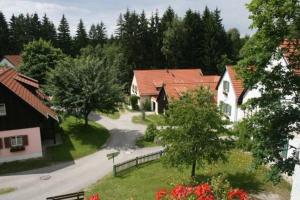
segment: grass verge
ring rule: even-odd
[[[136,140],[136,145],[140,148],[148,147],[152,147],[159,146],[159,145],[153,142],[146,141],[143,137],[143,136],[139,138]]]
[[[7,187],[9,188],[0,188],[0,195],[9,193],[15,191],[16,189],[12,187]]]
[[[118,199],[140,199],[151,200],[155,198],[155,192],[162,188],[170,189],[175,185],[179,183],[189,183],[190,168],[181,170],[180,171],[174,168],[164,168],[160,161],[143,165],[137,169],[133,168],[117,177],[112,177],[110,174],[100,181],[86,189],[88,194],[92,194],[99,193],[101,199],[109,200]],[[232,150],[229,155],[228,162],[224,163],[221,162],[213,165],[208,165],[198,169],[197,172],[198,177],[197,178],[199,182],[207,182],[211,177],[220,173],[225,173],[228,177],[228,179],[232,186],[244,189],[250,193],[258,193],[264,191],[278,194],[283,199],[289,199],[289,195],[291,187],[287,182],[283,181],[275,186],[271,183],[265,180],[266,169],[262,167],[256,170],[251,170],[251,162],[252,158],[251,155],[244,153],[239,150]]]
[[[146,115],[145,120],[142,118],[142,115],[133,116],[132,121],[134,123],[148,125],[152,123],[153,124],[157,126],[161,126],[165,125],[164,117],[162,115],[150,114],[151,115]]]
[[[93,153],[99,150],[107,140],[109,138],[109,134],[108,130],[103,127],[95,122],[89,121],[89,125],[85,127],[83,120],[76,118],[72,116],[67,116],[63,121],[61,125],[61,136],[64,144],[47,148],[47,151],[43,158],[34,159],[30,159],[22,161],[17,161],[6,163],[0,164],[0,174],[12,173],[17,172],[29,170],[46,166],[59,162],[68,161],[72,161],[79,158]]]

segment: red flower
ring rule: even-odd
[[[91,195],[89,199],[90,200],[100,200],[99,195],[97,194],[95,195]]]
[[[195,187],[194,192],[198,197],[198,199],[196,200],[214,200],[214,196],[211,189],[210,185],[208,183],[204,183],[204,184],[199,185]]]
[[[229,191],[227,195],[228,199],[231,200],[248,200],[248,194],[244,191],[240,189],[234,189],[230,191]]]
[[[191,187],[186,187],[182,185],[177,185],[171,192],[171,194],[174,198],[175,199],[179,200],[187,197],[193,192],[193,188]]]
[[[156,200],[160,200],[167,195],[167,190],[165,189],[161,189],[160,191],[156,192]]]

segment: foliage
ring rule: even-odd
[[[164,126],[165,124],[165,120],[163,115],[152,114],[148,114],[147,116],[146,114],[144,121],[141,115],[133,116],[132,121],[134,123],[143,124],[147,125],[154,124],[157,126]]]
[[[248,132],[253,138],[253,145],[252,152],[255,158],[255,164],[270,164],[272,176],[268,176],[274,181],[278,181],[279,173],[286,173],[292,175],[296,159],[292,157],[285,159],[280,155],[286,144],[287,140],[292,139],[295,135],[299,134],[300,126],[299,120],[300,114],[299,104],[300,92],[299,76],[297,77],[293,70],[299,67],[299,54],[290,55],[289,63],[286,67],[280,62],[275,62],[271,63],[272,59],[279,60],[287,49],[278,49],[279,45],[291,34],[291,25],[295,23],[299,16],[300,5],[298,0],[288,0],[284,1],[274,0],[253,0],[247,6],[251,13],[252,27],[257,29],[257,32],[251,37],[242,50],[243,59],[239,63],[239,75],[243,78],[245,87],[250,89],[257,88],[261,91],[261,97],[253,99],[247,104],[247,109],[256,111],[246,120]],[[291,100],[285,101],[289,96],[294,96]],[[253,70],[249,70],[249,66],[253,66]],[[268,69],[267,66],[273,66]]]
[[[139,110],[138,103],[139,97],[134,95],[132,95],[131,97],[130,95],[130,100],[131,108],[134,110]]]
[[[111,175],[106,176],[98,182],[87,189],[88,194],[100,193],[103,199],[128,199],[132,198],[137,199],[153,200],[156,192],[163,188],[169,191],[178,184],[185,185],[197,185],[206,182],[210,182],[211,177],[219,175],[221,173],[226,175],[228,180],[233,188],[242,188],[252,194],[263,192],[277,194],[282,199],[289,199],[291,187],[289,183],[283,181],[277,185],[265,181],[265,174],[267,173],[267,169],[263,167],[250,171],[252,158],[250,154],[237,150],[231,150],[228,157],[228,162],[220,162],[205,166],[197,171],[197,181],[195,184],[191,184],[190,173],[189,169],[178,170],[177,168],[165,168],[161,162],[156,162],[144,165],[137,169],[135,168],[123,174],[116,178]]]
[[[164,163],[170,166],[180,167],[183,166],[192,165],[192,171],[191,176],[195,177],[195,168],[197,162],[201,167],[206,162],[212,163],[220,159],[226,159],[224,154],[226,147],[223,140],[219,138],[219,134],[223,134],[226,133],[225,125],[228,122],[224,120],[222,115],[213,101],[213,95],[208,88],[201,87],[194,92],[186,93],[182,96],[180,100],[171,102],[166,115],[166,124],[167,128],[163,130],[161,135],[164,146],[166,146],[165,151],[166,152],[163,158]]]
[[[143,110],[147,111],[151,111],[151,100],[150,99],[146,99],[145,102],[144,101],[142,108],[143,106]]]
[[[67,112],[84,118],[86,125],[88,122],[88,116],[92,110],[97,110],[103,112],[117,109],[119,104],[118,103],[122,101],[122,95],[121,91],[122,89],[116,82],[116,77],[113,70],[102,60],[91,56],[89,57],[82,57],[74,59],[68,58],[59,63],[56,69],[52,71],[49,76],[49,81],[48,90],[53,97],[53,100],[56,105],[66,109]]]
[[[246,121],[241,121],[234,124],[232,132],[234,133],[232,134],[238,137],[237,143],[237,147],[240,148],[244,149],[246,151],[250,151],[252,146],[252,142],[251,135],[248,130]]]
[[[149,126],[148,124],[144,137],[144,139],[149,142],[153,142],[155,137],[156,137],[158,131],[156,126],[154,124],[150,124]]]
[[[103,22],[100,22],[102,23],[96,25],[92,24],[90,29],[89,34],[90,43],[92,46],[96,46],[100,44],[100,46],[104,46],[105,42],[106,44],[107,37],[106,32],[106,28]]]
[[[81,49],[87,46],[89,42],[87,33],[85,29],[84,23],[83,22],[81,18],[80,20],[76,31],[76,35],[74,39],[74,46],[76,49],[75,55],[79,54],[80,50]]]
[[[67,21],[67,20],[64,15],[63,15],[59,25],[57,29],[58,33],[57,34],[57,45],[64,53],[69,55],[73,55],[73,48],[72,39],[70,33],[69,25]]]
[[[9,52],[9,32],[8,25],[5,18],[4,14],[0,11],[0,45],[1,43],[0,48],[0,55],[4,55],[8,53],[6,52]]]
[[[248,200],[248,195],[245,191],[238,189],[230,190],[229,188],[226,192],[225,190],[225,195],[221,197],[215,195],[215,192],[208,183],[203,183],[201,184],[193,187],[189,186],[179,185],[175,186],[169,193],[166,189],[162,189],[157,192],[156,193],[156,200],[170,199],[171,200],[226,200],[224,199],[233,200],[237,199],[242,200]]]
[[[225,200],[227,198],[227,194],[231,189],[230,183],[229,182],[224,174],[222,174],[212,177],[211,182],[210,181],[212,190],[214,193],[214,195],[216,199]]]
[[[20,66],[20,71],[26,75],[35,79],[39,81],[40,84],[45,84],[46,82],[46,78],[47,74],[50,70],[55,68],[58,64],[64,57],[60,49],[57,49],[53,47],[51,43],[41,39],[29,43],[25,45],[24,50],[22,55],[23,59],[23,63],[21,67]]]

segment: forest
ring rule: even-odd
[[[101,48],[116,60],[112,63],[119,63],[122,73],[123,83],[129,83],[132,77],[133,69],[179,68],[201,68],[205,74],[221,74],[224,70],[225,64],[235,64],[240,58],[239,52],[249,37],[245,36],[241,37],[239,32],[235,27],[226,31],[222,23],[221,12],[219,9],[211,10],[206,7],[202,13],[188,9],[183,17],[179,17],[170,6],[161,16],[157,11],[147,18],[145,12],[138,13],[135,11],[128,10],[124,13],[120,15],[117,21],[117,28],[113,34],[108,36],[104,22],[101,21],[97,24],[92,24],[88,29],[82,20],[79,21],[75,36],[71,35],[67,18],[63,15],[57,28],[46,14],[40,18],[37,13],[29,14],[12,15],[8,21],[0,10],[0,55],[17,54],[22,53],[26,44],[35,40],[42,39],[46,41],[50,41],[54,48],[59,48],[66,56],[75,57],[79,56],[83,48],[90,46]]]

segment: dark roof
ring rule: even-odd
[[[9,90],[15,94],[29,105],[47,118],[50,116],[51,117],[56,120],[58,120],[58,116],[57,115],[51,108],[44,104],[39,96],[34,94],[22,84],[26,84],[38,88],[38,83],[32,80],[23,78],[27,76],[22,75],[11,68],[3,67],[5,68],[0,68],[0,83],[4,86]],[[41,91],[38,90],[38,94],[40,95]]]

